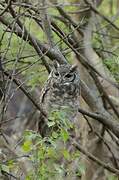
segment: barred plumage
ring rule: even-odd
[[[56,111],[65,113],[65,118],[72,122],[73,123],[75,123],[75,120],[78,113],[79,100],[80,88],[80,78],[78,70],[76,65],[73,66],[69,64],[66,64],[60,65],[57,63],[53,68],[45,85],[42,91],[41,95],[40,102],[44,110],[47,112],[48,116],[48,118],[51,113],[51,112]],[[46,135],[48,130],[47,128],[47,124],[48,120],[42,117],[40,117],[39,125],[39,129],[40,133],[44,136]]]

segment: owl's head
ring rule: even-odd
[[[78,89],[80,81],[79,73],[77,69],[77,65],[64,64],[60,65],[57,63],[56,62],[54,68],[52,72],[53,82],[53,87],[58,89],[63,93],[68,92],[69,94],[74,93],[71,91],[74,91],[77,86]]]

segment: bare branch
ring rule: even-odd
[[[18,82],[19,81],[14,78],[13,79],[13,82],[20,88],[18,89],[22,89],[21,90],[28,98],[33,104],[37,109],[38,110],[43,114],[43,116],[47,117],[45,116],[47,116],[46,111],[45,113],[41,106],[37,104],[35,100],[33,99],[31,94],[23,87],[24,86],[20,84],[22,83]],[[9,73],[4,71],[4,73],[10,80],[12,78],[10,74]]]
[[[77,149],[85,155],[91,160],[93,161],[104,168],[111,172],[117,174],[115,175],[119,175],[119,170],[114,168],[110,166],[106,163],[105,163],[99,159],[97,158],[87,151],[79,144],[74,140],[72,138],[72,143],[75,147]]]
[[[90,6],[91,10],[93,11],[105,20],[114,28],[119,31],[119,27],[118,27],[111,21],[105,16],[98,11],[88,0],[84,0],[86,4]]]
[[[79,112],[92,118],[98,121],[104,125],[105,127],[109,128],[110,132],[111,130],[119,139],[119,123],[115,120],[110,119],[110,117],[106,117],[103,113],[103,115],[101,115],[97,113],[88,112],[80,108],[79,109],[78,108]]]

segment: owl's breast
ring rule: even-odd
[[[76,85],[68,83],[58,84],[60,83],[54,83],[53,86],[53,93],[58,96],[63,96],[64,94],[71,95],[75,95],[76,93],[76,88],[77,90]]]

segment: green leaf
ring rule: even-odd
[[[54,132],[53,131],[52,136],[53,138],[57,139],[58,137],[58,133]]]
[[[24,179],[27,180],[32,180],[32,177],[28,176]]]
[[[2,165],[1,167],[1,171],[2,170],[6,172],[9,173],[9,167],[6,165]]]
[[[60,134],[63,141],[65,142],[69,139],[69,135],[68,131],[67,131],[63,129],[61,129],[61,133]]]
[[[9,168],[13,168],[14,166],[14,159],[13,161],[12,159],[8,161],[7,164]]]
[[[64,149],[63,152],[64,157],[66,160],[70,160],[70,155],[67,149]]]
[[[80,152],[78,151],[74,151],[76,152],[72,153],[72,158],[75,159],[80,157]]]
[[[47,123],[49,128],[50,127],[51,127],[55,125],[55,122],[51,121],[50,121]]]
[[[85,166],[82,164],[80,164],[79,167],[79,171],[81,175],[83,174],[84,176],[85,172]]]
[[[50,147],[47,151],[47,155],[51,160],[51,158],[56,159],[57,157],[56,150],[55,149],[51,147],[51,149]]]
[[[22,149],[26,152],[27,152],[31,151],[32,147],[32,142],[30,140],[26,140],[22,146]]]

